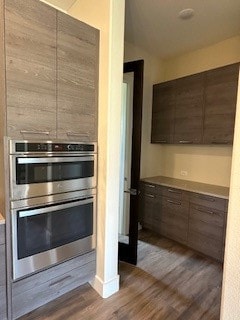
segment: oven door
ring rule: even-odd
[[[71,156],[47,156],[43,157],[12,155],[10,156],[11,170],[10,175],[11,173],[11,200],[23,199],[27,198],[72,191],[76,190],[92,188],[96,187],[96,154],[91,155]]]
[[[45,205],[39,205],[31,207],[12,209],[12,242],[13,264],[13,279],[15,280],[26,275],[51,265],[90,251],[95,248],[95,243],[96,239],[95,234],[96,206],[95,194],[83,196],[77,199],[75,198],[58,203],[53,203]],[[33,200],[38,202],[38,199]],[[43,202],[42,198],[40,201]]]

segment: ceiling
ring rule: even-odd
[[[153,54],[162,58],[167,58],[210,45],[240,34],[240,0],[126,0],[125,35],[125,40],[145,49]],[[178,16],[179,11],[186,8],[193,8],[195,13],[191,19],[187,20],[181,20]]]
[[[125,40],[142,48],[161,58],[168,58],[207,46],[240,34],[240,0],[126,0],[125,30]],[[73,4],[79,0],[42,0],[60,8],[67,12]],[[194,16],[189,20],[181,20],[178,16],[179,11],[186,8],[190,8],[194,9]]]

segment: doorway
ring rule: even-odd
[[[125,261],[129,263],[136,264],[137,260],[138,224],[138,205],[140,170],[141,144],[142,116],[143,84],[143,74],[144,60],[139,60],[130,62],[124,63],[124,78],[122,95],[123,99],[122,110],[122,131],[121,138],[122,142],[121,155],[121,169],[120,202],[119,231],[119,260]]]

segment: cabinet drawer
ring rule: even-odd
[[[7,319],[6,310],[6,286],[0,286],[0,318],[1,320],[5,320]]]
[[[5,224],[0,224],[0,245],[5,244]]]
[[[226,204],[226,200],[221,198],[214,197],[202,194],[194,193],[190,193],[190,202],[201,206],[205,206],[211,208],[223,211],[225,211]]]
[[[188,202],[180,200],[173,199],[165,197],[163,197],[162,200],[162,215],[171,215],[176,217],[180,217],[183,219],[188,219],[189,211],[189,206]]]
[[[173,199],[181,200],[183,198],[183,194],[184,192],[182,190],[169,187],[164,187],[162,190],[162,195],[170,198]]]
[[[198,232],[189,231],[188,240],[188,246],[204,254],[214,258],[221,261],[223,260],[223,248],[222,241],[210,238],[204,235],[197,233]]]
[[[188,243],[187,242],[187,235],[188,231],[187,224],[185,223],[180,223],[179,225],[179,221],[173,220],[171,221],[161,221],[161,225],[160,230],[161,235],[165,236],[169,238],[184,244]]]
[[[206,207],[190,204],[190,219],[196,220],[197,221],[201,221],[210,225],[212,225],[217,226],[222,228],[224,226],[225,222],[225,212],[209,208],[210,207]]]
[[[161,195],[162,191],[162,190],[161,186],[154,184],[145,182],[140,184],[140,192],[143,194],[151,194],[149,195],[153,194],[156,195],[156,194]]]
[[[0,245],[0,286],[5,286],[6,284],[6,267],[5,250],[5,245]]]
[[[13,283],[12,288],[13,319],[15,319],[53,300],[67,292],[89,281],[95,274],[96,269],[95,260],[95,252],[92,252],[75,258],[31,276]]]

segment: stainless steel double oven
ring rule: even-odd
[[[95,248],[96,238],[96,193],[97,149],[96,143],[70,143],[47,141],[36,142],[11,140],[9,146],[10,174],[10,196],[12,240],[13,276],[14,280],[51,265],[90,251]]]

